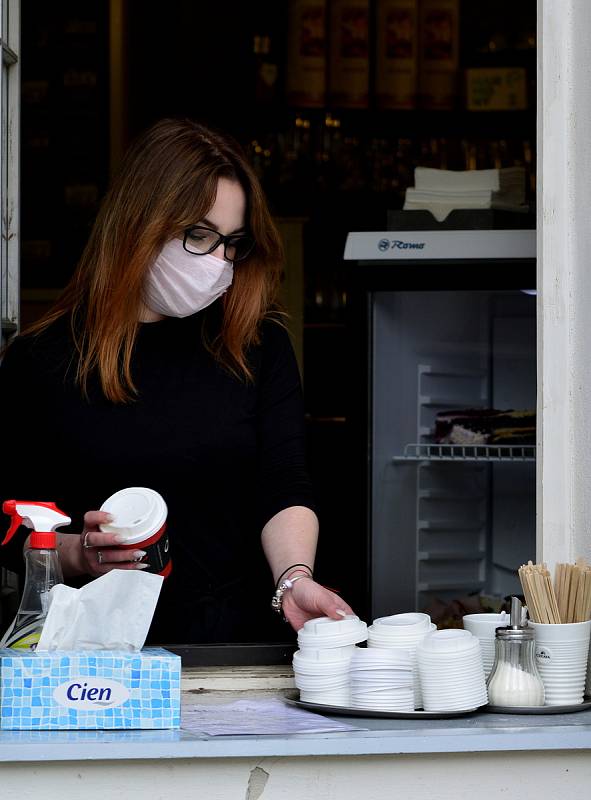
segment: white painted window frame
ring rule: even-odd
[[[20,304],[19,231],[20,113],[20,4],[18,0],[0,0],[0,43],[2,54],[2,68],[0,75],[0,220],[1,229],[0,250],[0,289],[1,345],[18,329]]]
[[[18,331],[20,312],[19,202],[20,146],[20,0],[0,0],[0,46],[2,54],[2,68],[0,72],[0,346],[4,345],[10,336]],[[17,576],[0,567],[0,591],[3,595],[17,591]],[[9,468],[9,455],[1,460],[4,468]]]
[[[538,98],[537,143],[538,207],[537,232],[538,273],[538,367],[537,558],[546,560],[552,566],[559,561],[571,561],[580,556],[591,558],[591,26],[591,2],[587,0],[538,0]]]
[[[538,0],[538,110],[537,135],[538,215],[538,446],[537,481],[538,559],[545,559],[550,565],[582,555],[591,560],[591,213],[591,2],[587,0]],[[7,148],[0,163],[0,206],[2,214],[2,249],[0,284],[0,311],[6,334],[19,326],[19,90],[20,10],[18,0],[0,0],[0,13],[3,62],[11,61],[7,74],[3,68],[0,89],[0,135]],[[8,77],[6,92],[2,83]]]

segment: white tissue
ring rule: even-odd
[[[133,651],[140,650],[145,642],[161,589],[163,577],[138,571],[113,570],[78,590],[59,583],[51,589],[49,609],[37,647],[37,651],[56,650],[118,650]]]

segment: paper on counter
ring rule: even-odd
[[[182,707],[181,728],[192,733],[205,733],[212,736],[233,735],[283,735],[303,733],[321,733],[354,731],[363,729],[339,722],[287,704],[278,699],[251,699],[222,704],[190,705]]]
[[[49,609],[37,647],[38,651],[67,650],[118,650],[133,651],[140,650],[145,642],[156,606],[163,580],[162,576],[133,570],[113,570],[77,590],[60,583],[54,586],[49,595]]]

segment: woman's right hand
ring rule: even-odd
[[[84,517],[84,528],[76,543],[76,559],[80,572],[97,577],[107,573],[114,569],[145,569],[150,565],[140,562],[146,555],[145,551],[130,549],[112,549],[123,542],[120,536],[112,533],[105,533],[100,530],[99,525],[112,521],[111,515],[105,512],[97,511],[88,511]]]

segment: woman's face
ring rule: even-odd
[[[205,217],[199,220],[195,220],[195,224],[209,229],[225,236],[246,234],[245,220],[246,210],[246,199],[245,194],[239,182],[221,177],[218,181],[215,201]],[[163,314],[152,310],[143,303],[140,315],[140,321],[145,322],[157,321],[163,319]],[[224,245],[222,241],[210,254],[220,259],[224,259]],[[215,242],[215,234],[212,235]]]
[[[216,198],[213,205],[204,218],[195,221],[195,224],[212,229],[225,236],[246,233],[245,221],[246,207],[246,198],[242,187],[238,181],[220,177],[218,181]],[[212,254],[220,259],[224,259],[224,247],[222,242]]]

